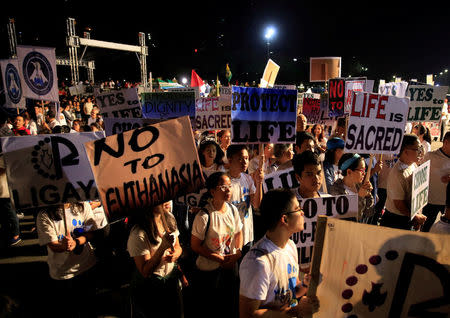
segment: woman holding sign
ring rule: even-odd
[[[374,199],[371,193],[373,188],[369,180],[365,179],[366,169],[364,158],[357,154],[349,153],[345,153],[339,161],[339,168],[344,179],[338,179],[329,189],[330,194],[335,195],[347,194],[345,195],[358,194],[358,217],[356,221],[363,222],[373,215],[374,211]]]
[[[196,313],[198,317],[237,317],[237,301],[238,286],[237,263],[241,256],[242,242],[242,224],[238,209],[228,202],[231,197],[231,180],[224,172],[215,172],[206,181],[207,192],[203,195],[200,205],[204,207],[195,217],[192,229],[191,242],[191,249],[199,255],[196,261],[196,278],[194,282],[197,296],[199,301]]]
[[[205,175],[205,179],[213,173],[218,171],[225,172],[225,169],[223,165],[223,161],[224,153],[221,148],[214,140],[210,140],[206,139],[201,142],[198,151],[199,159],[202,166],[202,170]]]
[[[171,205],[170,201],[150,209],[139,211],[131,217],[129,223],[132,227],[128,239],[127,248],[130,255],[134,260],[136,267],[131,283],[131,292],[133,303],[133,309],[145,317],[180,317],[183,310],[180,296],[179,279],[181,275],[175,264],[181,254],[182,250],[178,240],[178,232],[174,216],[170,213]]]

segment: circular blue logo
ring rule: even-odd
[[[24,79],[27,85],[35,94],[40,95],[45,95],[49,93],[53,86],[53,81],[54,81],[52,68],[47,58],[42,54],[38,52],[29,52],[25,57],[23,61],[23,73]]]
[[[5,70],[5,78],[7,94],[8,94],[9,98],[12,102],[12,103],[17,104],[20,102],[22,95],[22,90],[21,86],[20,77],[17,69],[13,64],[9,63],[8,63]]]

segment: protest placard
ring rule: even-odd
[[[11,199],[15,209],[22,209],[54,205],[69,202],[76,202],[92,200],[98,197],[95,181],[82,143],[102,138],[106,135],[102,132],[86,132],[80,133],[11,137],[0,138],[6,164],[6,170]]]
[[[282,85],[284,84],[274,84],[272,88],[275,89],[282,89],[295,90],[297,89],[296,85],[292,84]]]
[[[352,101],[353,91],[361,91],[372,92],[372,90],[368,90],[369,88],[368,86],[366,90],[367,83],[367,79],[365,78],[346,78],[345,83],[345,100],[344,109],[345,113],[349,113],[351,109]]]
[[[200,98],[196,100],[196,110],[195,129],[202,131],[212,130],[216,130],[231,129],[231,94],[229,95],[222,94],[218,97]]]
[[[176,199],[186,193],[192,193],[203,187],[204,181],[189,119],[187,116],[169,120],[153,125],[146,126],[84,144],[98,188],[99,194],[105,210],[112,218],[117,218],[134,210],[154,206],[172,199]]]
[[[232,143],[237,144],[285,143],[293,143],[295,140],[295,130],[297,110],[297,90],[283,90],[233,86],[231,115],[232,121],[232,127],[231,131]]]
[[[305,115],[309,123],[315,123],[319,121],[321,113],[321,102],[320,98],[303,98],[302,110],[302,114]]]
[[[171,119],[188,115],[193,120],[195,116],[195,95],[194,91],[187,91],[175,92],[171,91],[169,92],[160,92],[144,93],[141,95],[142,101],[142,107],[143,117],[157,119]]]
[[[17,51],[19,72],[21,80],[21,84],[24,97],[36,100],[40,100],[51,101],[59,103],[58,86],[58,82],[56,68],[56,61],[55,48],[17,45]]]
[[[429,182],[430,176],[430,159],[421,165],[413,172],[412,181],[411,208],[411,219],[427,205],[428,201]]]
[[[405,97],[406,95],[406,91],[408,86],[408,82],[407,82],[401,81],[403,82],[398,82],[380,83],[378,90],[378,93],[384,95],[390,95],[400,97]]]
[[[113,135],[138,128],[148,125],[155,124],[161,122],[162,120],[155,119],[137,118],[104,118],[103,120],[105,127],[105,133],[107,137]]]
[[[310,82],[325,82],[332,78],[336,78],[341,77],[341,57],[310,57]]]
[[[137,88],[126,88],[128,89],[114,90],[110,91],[101,93],[95,95],[96,103],[100,108],[101,115],[105,118],[111,117],[118,118],[141,118],[142,116],[141,106],[137,92]]]
[[[333,117],[336,116],[343,116],[345,108],[344,109],[345,99],[345,78],[333,78],[328,81],[328,90],[329,94],[328,96],[329,116]]]
[[[19,69],[18,59],[10,59],[8,60],[0,60],[0,64],[2,72],[2,77],[6,100],[5,107],[10,108],[26,108],[25,98],[24,98]]]
[[[448,243],[448,235],[408,231],[339,220],[335,218],[327,218],[326,223],[318,228],[317,232],[325,231],[322,247],[319,275],[313,277],[312,284],[318,283],[317,296],[320,301],[320,309],[312,317],[363,317],[367,318],[390,317],[447,317],[449,308],[450,276],[450,247]],[[314,259],[320,250],[318,244],[314,249]]]
[[[442,110],[446,97],[448,86],[434,86],[417,84],[417,85],[408,85],[406,96],[410,98],[410,106],[408,114],[407,121],[412,122],[439,122],[442,115]]]
[[[303,231],[293,234],[291,238],[297,246],[300,266],[310,264],[315,237],[316,226],[318,215],[324,215],[335,218],[343,218],[356,217],[358,210],[358,199],[357,195],[341,195],[339,196],[329,196],[318,198],[299,199],[299,204],[301,205],[304,212],[304,218],[305,222]]]
[[[271,89],[274,85],[280,66],[276,64],[273,60],[269,59],[267,63],[262,77],[260,83],[260,87],[265,88],[270,87]]]
[[[264,176],[263,189],[264,193],[272,189],[282,188],[291,189],[298,188],[299,184],[295,176],[295,172],[292,168],[282,170],[273,172]]]
[[[355,95],[352,101],[352,107],[349,119],[345,148],[347,152],[353,152],[361,154],[398,154],[403,138],[409,104],[409,98],[399,98],[399,97],[363,92],[353,92]]]

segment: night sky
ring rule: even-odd
[[[233,76],[232,82],[238,81],[259,82],[267,60],[267,45],[264,36],[265,26],[272,25],[278,30],[270,45],[271,57],[281,68],[276,82],[280,84],[307,84],[309,76],[309,58],[321,56],[341,56],[343,64],[342,75],[363,76],[376,80],[380,79],[391,80],[394,74],[407,80],[413,78],[424,81],[426,74],[436,74],[450,67],[450,29],[445,2],[427,2],[417,5],[405,1],[402,6],[393,2],[373,2],[369,5],[362,1],[341,1],[331,5],[316,1],[261,1],[252,0],[230,1],[145,1],[140,4],[136,1],[109,2],[99,1],[67,1],[51,2],[29,5],[27,1],[13,1],[13,6],[2,10],[0,25],[0,58],[9,58],[7,28],[8,18],[15,18],[19,44],[48,46],[55,47],[57,56],[68,56],[68,50],[65,43],[67,16],[77,20],[77,35],[82,36],[86,27],[92,28],[91,39],[138,45],[138,31],[151,34],[151,40],[146,42],[149,48],[148,69],[156,77],[181,79],[184,75],[189,79],[192,68],[204,79],[213,80],[217,75],[225,83],[225,64],[229,63]],[[135,53],[88,48],[84,57],[96,61],[95,80],[112,79],[139,80],[139,65]],[[58,67],[58,78],[70,77],[69,67]],[[449,85],[449,75],[444,73],[435,82]],[[81,69],[81,78],[86,79],[86,72]],[[361,71],[362,66],[369,71]]]

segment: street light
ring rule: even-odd
[[[187,84],[187,79],[188,78],[184,77],[182,79],[182,84],[185,85]]]
[[[266,28],[265,37],[267,41],[267,59],[271,58],[270,57],[270,50],[269,52],[270,41],[275,34],[275,28],[270,26],[271,27]]]

